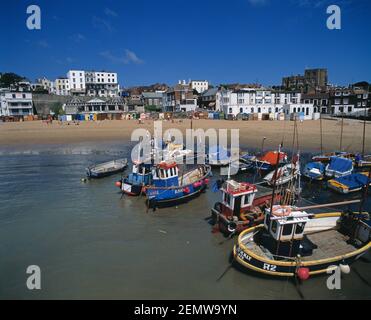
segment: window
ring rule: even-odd
[[[251,111],[251,113],[254,113],[254,108],[252,106]]]
[[[274,233],[276,233],[277,229],[277,222],[275,219],[273,222],[272,220],[271,227],[271,231]]]
[[[261,113],[261,108],[259,106],[258,111],[258,113]]]
[[[22,94],[23,99],[27,98],[26,97],[26,95],[24,94]]]
[[[240,108],[240,113],[243,113],[243,108]]]
[[[243,206],[245,206],[249,205],[250,201],[250,196],[249,195],[245,195],[244,197]]]
[[[350,106],[348,106],[348,112],[352,112],[352,107]]]
[[[292,234],[293,228],[293,224],[285,224],[283,228],[282,235],[284,236],[288,236]]]
[[[295,234],[302,234],[304,231],[305,223],[299,223],[296,225]]]
[[[232,113],[232,108],[229,108],[229,113]]]
[[[12,98],[15,99],[16,97],[16,95],[14,94],[12,94]]]

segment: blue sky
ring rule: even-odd
[[[0,71],[12,71],[26,76],[32,80],[38,77],[45,76],[52,79],[65,73],[70,69],[110,70],[118,72],[120,83],[125,86],[163,82],[174,84],[179,79],[207,79],[214,84],[230,82],[258,82],[266,85],[279,84],[282,76],[304,72],[304,68],[328,67],[331,84],[345,84],[362,80],[371,81],[371,18],[371,0],[231,0],[227,1],[205,0],[128,0],[90,1],[80,0],[50,1],[29,1],[15,0],[2,3],[0,14]],[[26,28],[26,7],[31,4],[40,5],[42,16],[42,30],[31,31]],[[342,11],[342,30],[328,30],[326,26],[326,7],[331,4],[338,4]]]

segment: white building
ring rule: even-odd
[[[85,94],[86,88],[85,71],[81,70],[71,70],[67,72],[67,77],[69,81],[70,89],[70,93],[73,94]]]
[[[54,83],[54,86],[55,94],[65,96],[70,94],[70,82],[68,78],[57,78]]]
[[[0,116],[20,116],[33,115],[32,93],[26,92],[16,92],[4,91],[0,93]]]
[[[192,90],[196,90],[198,93],[202,93],[207,90],[209,89],[209,84],[207,80],[192,80],[190,81],[190,85],[192,89]]]
[[[109,97],[115,97],[119,95],[119,91],[118,78],[117,73],[102,71],[98,72],[92,71],[86,71],[85,74],[86,94],[90,96]]]
[[[43,89],[48,91],[50,93],[52,92],[52,88],[53,84],[52,81],[51,81],[45,77],[37,79],[37,84],[39,84]]]
[[[235,117],[240,114],[275,114],[275,119],[279,113],[286,113],[289,118],[292,113],[297,113],[304,112],[304,119],[312,119],[313,115],[313,104],[306,104],[304,105],[300,103],[301,98],[301,94],[297,92],[273,92],[272,90],[261,88],[257,89],[249,88],[233,91],[229,90],[221,91],[220,98],[220,105],[222,110],[226,116],[231,115]]]

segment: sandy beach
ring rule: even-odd
[[[8,123],[0,123],[0,147],[22,147],[20,146],[67,144],[90,142],[102,143],[110,141],[130,141],[131,134],[135,128],[146,128],[153,134],[153,120],[147,120],[140,124],[135,120],[107,120],[92,122],[82,122],[78,125],[74,124],[61,123],[54,121],[52,125],[39,121]],[[209,129],[207,128],[224,129],[240,128],[240,145],[244,147],[261,148],[262,137],[266,136],[265,147],[275,148],[283,139],[285,148],[291,149],[294,121],[238,121],[216,120],[193,120],[193,128]],[[320,121],[305,121],[298,124],[300,149],[306,151],[320,152]],[[362,146],[363,122],[356,120],[344,120],[343,133],[343,150],[354,152],[361,152]],[[331,151],[338,150],[340,146],[341,120],[323,120],[323,143],[324,151]],[[191,125],[191,120],[174,120],[174,122],[168,121],[163,121],[163,131],[170,128],[180,129],[184,133]],[[369,122],[366,126],[366,152],[371,153],[371,137],[371,127]]]

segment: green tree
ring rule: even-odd
[[[19,82],[27,80],[26,78],[18,75],[14,73],[3,73],[0,78],[0,87],[3,88],[7,88]]]

